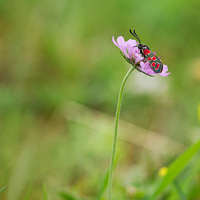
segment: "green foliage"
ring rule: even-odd
[[[25,196],[24,200],[28,200],[30,195],[32,185],[31,184],[28,188],[28,189]]]
[[[118,164],[114,174],[113,200],[129,199],[139,200],[157,185],[155,174],[160,166],[173,162],[173,158],[180,154],[194,139],[199,137],[199,124],[197,116],[197,106],[200,100],[200,80],[199,69],[200,51],[199,0],[140,1],[136,0],[131,1],[111,0],[94,1],[90,0],[81,1],[15,0],[0,0],[0,157],[0,186],[1,190],[0,199],[16,200],[27,199],[33,200],[62,198],[57,191],[69,190],[69,195],[74,194],[87,200],[98,198],[106,199],[107,175],[104,170],[109,166],[114,122],[114,117],[120,84],[129,66],[111,40],[112,34],[116,38],[121,35],[127,40],[131,38],[129,28],[135,29],[143,42],[160,56],[164,64],[168,65],[171,74],[168,78],[154,77],[148,77],[136,71],[131,75],[124,93],[119,128],[119,136],[117,146],[119,154]],[[198,159],[194,159],[184,173],[179,175],[181,186],[188,199],[200,199],[200,167]],[[161,198],[168,197],[174,200],[178,198],[177,193],[171,181],[180,171],[174,171],[169,180],[163,183],[162,188]],[[44,181],[48,190],[43,185]]]
[[[104,176],[101,182],[100,183],[99,191],[98,195],[98,199],[102,199],[101,198],[108,185],[109,173],[109,168],[108,168],[105,175]]]
[[[63,200],[81,200],[68,192],[59,192],[59,196],[62,197]]]
[[[173,183],[175,187],[180,199],[183,200],[187,200],[187,198],[182,189],[178,181],[174,180]]]
[[[190,160],[197,152],[200,148],[200,140],[199,140],[195,143],[188,149],[178,158],[172,163],[169,167],[168,173],[163,177],[160,183],[157,187],[151,198],[154,199],[172,182],[174,181],[174,180],[179,174],[182,170],[188,163]]]
[[[0,189],[0,194],[4,192],[6,188],[5,186],[1,188]]]
[[[43,184],[43,200],[48,200],[48,196],[46,186],[47,185]]]

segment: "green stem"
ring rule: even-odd
[[[115,124],[115,128],[113,142],[111,158],[109,174],[108,191],[108,200],[111,200],[112,184],[113,173],[114,163],[115,156],[116,150],[117,134],[118,129],[118,125],[120,113],[122,98],[122,97],[124,86],[128,78],[131,73],[135,68],[135,66],[131,66],[131,67],[127,73],[126,74],[123,80],[120,88],[118,100],[116,112]]]

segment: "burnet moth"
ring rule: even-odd
[[[131,31],[131,30],[130,28],[130,33],[137,39],[139,43],[137,47],[140,49],[140,53],[142,54],[144,58],[146,58],[154,72],[157,73],[161,73],[163,69],[163,65],[160,60],[150,49],[147,45],[141,43],[141,42],[138,36],[135,31],[136,30]]]

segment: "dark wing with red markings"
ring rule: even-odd
[[[150,65],[155,73],[161,73],[163,69],[163,65],[160,60],[157,56],[153,54],[153,52],[149,49],[144,48],[143,51],[144,56],[146,57]]]
[[[153,55],[155,56],[153,57],[151,61],[149,61],[149,65],[150,64],[152,68],[155,73],[161,73],[163,69],[163,65],[157,56]],[[157,59],[153,60],[155,57]]]

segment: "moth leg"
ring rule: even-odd
[[[140,52],[144,58],[146,58],[145,54],[143,52],[141,48],[140,51]]]

